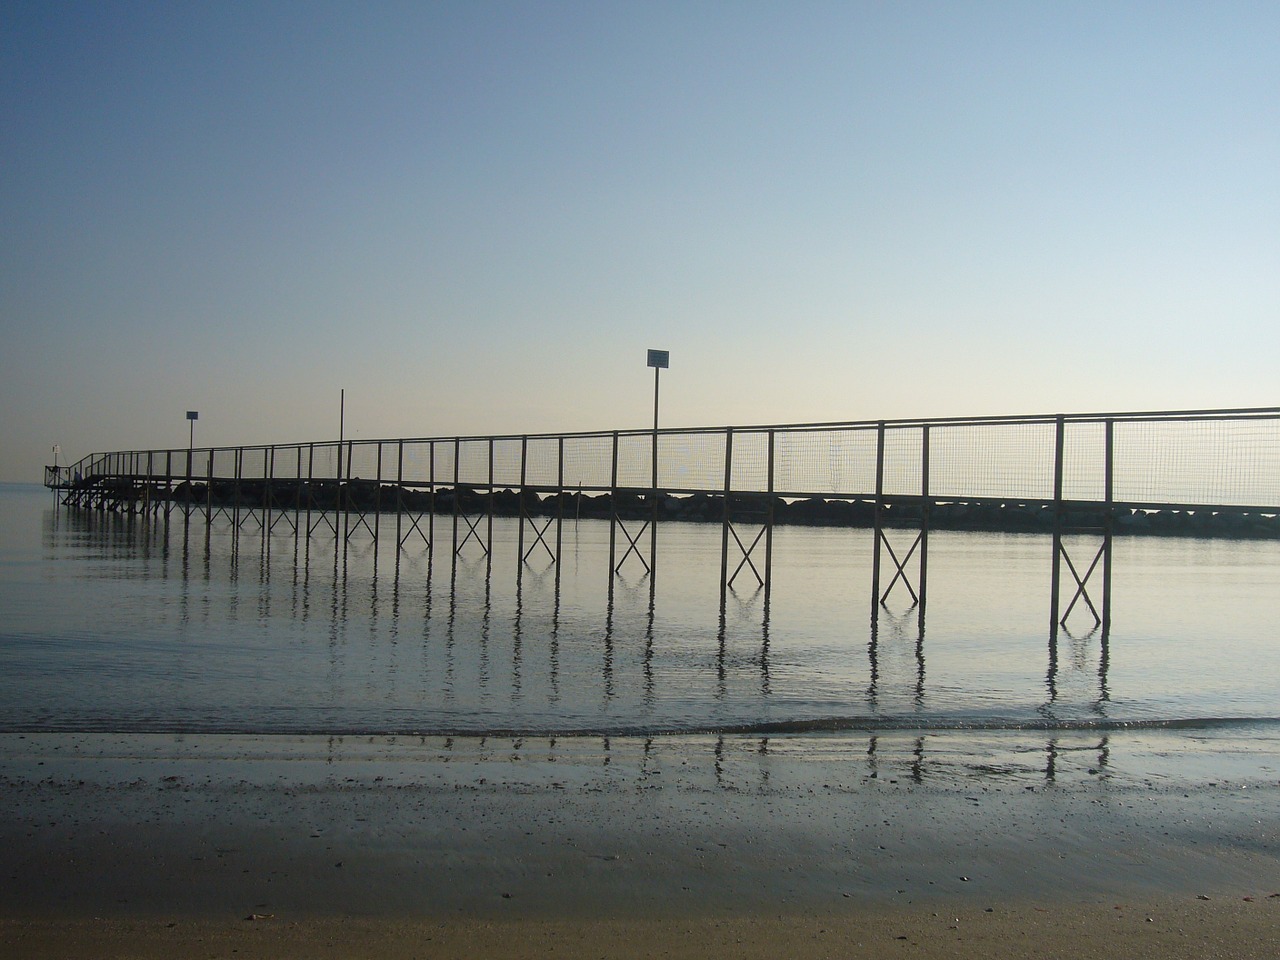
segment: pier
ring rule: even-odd
[[[518,570],[533,560],[560,567],[567,518],[599,518],[609,521],[609,593],[622,570],[636,568],[654,584],[663,521],[700,521],[720,524],[720,606],[741,578],[763,591],[766,611],[772,584],[772,535],[778,524],[818,524],[866,530],[874,541],[870,602],[873,631],[880,611],[897,592],[923,617],[928,593],[929,532],[937,529],[1031,531],[1050,535],[1047,563],[1050,637],[1073,616],[1087,618],[1105,637],[1111,620],[1112,541],[1116,535],[1175,535],[1280,538],[1280,408],[896,420],[517,435],[339,441],[107,452],[46,469],[45,484],[72,508],[129,513],[153,521],[231,525],[236,534],[331,536],[339,553],[355,540],[394,537],[399,548],[423,547],[433,555],[492,557],[494,516],[519,517]]]

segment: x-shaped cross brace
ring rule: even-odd
[[[1059,623],[1065,626],[1067,620],[1075,605],[1082,598],[1095,619],[1095,625],[1101,623],[1101,618],[1093,604],[1086,589],[1086,585],[1104,554],[1106,549],[1105,540],[1088,568],[1083,577],[1079,575],[1065,547],[1060,544],[1059,549],[1076,584],[1076,590]]]
[[[368,513],[361,511],[357,511],[355,524],[347,531],[347,539],[363,525],[366,530],[371,536],[374,535],[374,531],[368,520]]]
[[[646,573],[650,572],[650,568],[639,549],[638,542],[648,528],[650,522],[645,520],[634,536],[627,530],[622,520],[618,518],[617,523],[629,545],[627,550],[614,568],[614,573],[619,572],[629,557],[633,554],[638,558],[644,568]]]
[[[431,542],[427,534],[421,527],[420,522],[426,514],[413,514],[408,514],[410,522],[409,526],[400,540],[399,545],[403,547],[415,530],[416,530],[424,543],[430,548]]]
[[[547,518],[543,526],[539,530],[535,519],[525,514],[523,518],[527,518],[536,538],[523,555],[522,560],[526,562],[539,544],[543,546],[553,563],[556,556],[545,539],[545,535],[554,518]]]
[[[308,527],[308,536],[312,535],[323,523],[329,526],[331,532],[336,536],[337,532],[336,517],[331,519],[327,511],[318,511],[318,519]]]
[[[732,523],[730,521],[728,528],[742,554],[742,558],[732,574],[727,580],[727,584],[731,586],[744,566],[749,566],[761,587],[765,584],[763,578],[751,559],[752,553],[765,534],[767,527],[762,526],[751,543],[750,547],[745,546]]]
[[[296,533],[298,529],[296,521],[292,512],[282,509],[277,511],[268,528],[268,532],[273,532],[278,524],[282,522],[287,525]]]
[[[896,572],[880,599],[882,604],[886,601],[892,590],[900,579],[910,594],[914,603],[919,603],[919,598],[906,573],[905,568],[916,550],[922,542],[923,532],[918,533],[913,543],[903,558],[899,560],[888,537],[882,529],[879,535],[896,567]]]
[[[456,549],[455,554],[460,555],[462,550],[470,540],[474,538],[477,543],[481,548],[484,554],[488,556],[489,548],[485,544],[479,534],[477,529],[481,521],[486,517],[482,514],[477,514],[474,521],[467,515],[461,514],[462,519],[465,521],[469,528],[467,533]]]

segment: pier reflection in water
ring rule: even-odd
[[[1127,591],[1124,633],[1045,634],[1043,616],[1043,535],[932,533],[929,612],[898,590],[868,619],[864,588],[872,551],[864,530],[780,527],[774,532],[773,591],[730,589],[719,607],[719,529],[700,524],[663,523],[660,563],[608,576],[609,522],[566,520],[560,564],[543,550],[519,550],[517,519],[496,517],[488,548],[473,542],[442,553],[418,542],[299,532],[291,525],[225,517],[210,525],[61,508],[46,513],[45,546],[65,594],[86,592],[83,607],[106,601],[94,624],[69,629],[55,617],[43,627],[60,638],[90,632],[89,642],[62,650],[61,677],[40,679],[40,710],[12,698],[4,721],[76,729],[356,733],[647,733],[713,731],[767,735],[842,729],[890,731],[1019,726],[1054,728],[1229,716],[1269,716],[1275,666],[1263,662],[1262,608],[1242,611],[1209,658],[1200,640],[1222,611],[1268,592],[1273,543],[1213,544],[1215,556],[1254,578],[1237,586],[1221,576],[1197,608],[1183,606],[1180,627],[1168,633],[1167,596]],[[1157,584],[1192,546],[1147,541],[1131,545],[1148,559],[1132,566]],[[66,618],[85,611],[71,602]]]

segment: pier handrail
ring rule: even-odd
[[[1261,512],[1280,511],[1280,407],[1164,411],[948,417],[518,434],[336,440],[93,453],[68,466],[46,468],[45,484],[58,489],[110,480],[164,485],[255,481],[309,483],[370,482],[412,489],[460,486],[484,489],[580,490],[587,493],[652,490],[656,456],[659,492],[674,495],[764,494],[789,499],[815,498],[1048,503],[1067,501],[1121,505],[1137,509],[1224,509]]]

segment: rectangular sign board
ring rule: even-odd
[[[198,411],[187,411],[186,418],[193,421],[198,419]]]
[[[647,366],[657,368],[669,368],[669,351],[663,350],[648,349],[648,355]]]

